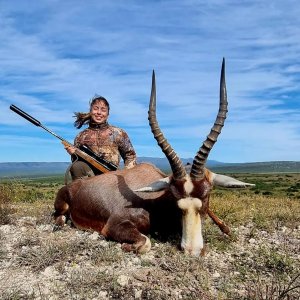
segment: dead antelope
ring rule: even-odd
[[[154,71],[152,78],[152,87],[148,115],[149,123],[155,139],[168,160],[172,170],[172,175],[167,176],[154,166],[146,163],[139,164],[131,169],[114,171],[86,179],[75,181],[59,190],[55,202],[55,226],[63,226],[65,221],[65,215],[69,214],[75,226],[79,228],[95,230],[105,237],[122,243],[122,249],[126,251],[135,251],[139,253],[144,253],[150,250],[151,244],[147,234],[154,232],[159,232],[168,234],[172,232],[181,232],[181,247],[186,253],[198,256],[204,247],[202,232],[203,220],[207,213],[224,232],[230,230],[209,209],[209,196],[214,185],[226,187],[245,187],[253,185],[239,181],[231,177],[215,174],[204,167],[210,151],[217,140],[223,126],[227,111],[227,100],[225,80],[225,64],[223,59],[221,75],[219,111],[215,122],[208,136],[195,156],[191,169],[187,171],[179,158],[165,138],[159,127],[156,117],[156,88]]]

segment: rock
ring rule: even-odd
[[[137,299],[141,299],[142,294],[142,290],[136,290],[135,293],[134,298]]]
[[[47,232],[52,232],[53,230],[53,226],[49,224],[45,225],[39,225],[38,228],[39,230]]]
[[[59,276],[59,272],[55,270],[56,269],[52,266],[47,267],[43,272],[40,273],[43,275],[43,276],[51,278]]]
[[[24,217],[22,218],[17,221],[19,227],[20,226],[26,226],[30,227],[30,226],[32,227],[36,225],[36,218],[32,217]]]
[[[2,225],[1,227],[0,225],[0,230],[5,234],[9,234],[11,232],[12,228],[12,226],[10,225]]]
[[[109,247],[109,243],[105,240],[100,240],[99,243],[100,246],[104,248],[108,248]]]
[[[89,239],[94,240],[100,239],[99,238],[99,236],[98,231],[97,233],[96,231],[92,233],[89,237]]]
[[[256,242],[257,241],[253,238],[251,238],[251,240],[250,238],[248,242],[251,244],[255,244]]]
[[[106,291],[100,291],[97,298],[93,298],[92,300],[104,300],[109,299],[108,294]]]
[[[133,258],[132,261],[133,265],[140,265],[141,263],[141,259],[137,256]]]
[[[118,284],[123,287],[127,286],[129,283],[130,278],[128,276],[124,275],[120,275],[117,279]]]
[[[146,282],[148,279],[149,273],[150,275],[150,270],[148,269],[138,269],[140,270],[136,270],[133,274],[133,277],[138,280],[144,282]]]

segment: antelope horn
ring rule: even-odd
[[[194,158],[193,163],[190,174],[191,178],[195,180],[199,180],[203,179],[204,175],[204,167],[207,160],[209,154],[219,135],[220,134],[226,118],[227,108],[228,104],[227,99],[226,87],[225,78],[225,59],[223,58],[221,73],[220,86],[220,96],[219,109],[217,117],[213,126],[209,134]]]
[[[156,94],[155,73],[153,69],[152,80],[152,86],[150,100],[148,115],[149,124],[154,137],[168,160],[172,170],[175,179],[182,179],[186,174],[185,169],[180,159],[172,148],[171,146],[165,138],[159,127],[156,116]]]

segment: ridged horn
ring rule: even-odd
[[[150,127],[155,139],[165,155],[168,160],[172,170],[175,179],[182,179],[186,174],[185,169],[180,159],[170,145],[164,136],[159,127],[156,116],[156,92],[155,73],[153,69],[152,78],[152,86],[149,106],[148,117]]]
[[[225,78],[225,59],[223,58],[222,64],[220,84],[220,96],[219,109],[217,117],[213,126],[209,134],[194,158],[193,163],[190,174],[191,178],[195,180],[201,180],[204,176],[204,169],[209,153],[213,147],[216,142],[219,135],[220,134],[226,118],[228,104],[227,100],[227,96]]]

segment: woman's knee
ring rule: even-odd
[[[70,171],[72,179],[72,180],[85,178],[95,176],[94,172],[93,171],[85,162],[81,161],[77,161],[71,164],[73,165],[70,167]]]

